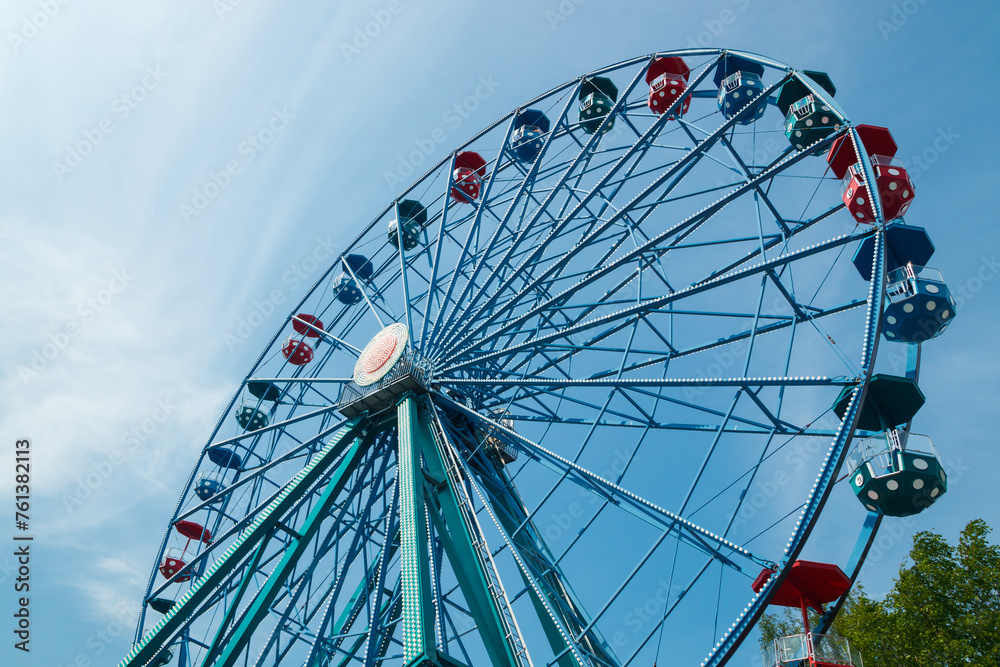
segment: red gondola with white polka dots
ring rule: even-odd
[[[486,162],[478,152],[464,151],[457,155],[454,162],[453,181],[454,185],[450,193],[452,198],[459,203],[471,203],[478,199],[482,181],[486,175]]]
[[[899,159],[895,157],[898,148],[888,128],[859,124],[856,129],[861,139],[864,153],[871,157],[875,178],[883,209],[883,219],[888,222],[904,215],[914,197],[914,188],[906,170]],[[867,184],[853,144],[849,139],[849,135],[845,135],[834,141],[827,157],[831,169],[837,177],[843,179],[841,188],[843,201],[857,222],[870,224],[876,221]]]
[[[650,84],[648,103],[649,108],[656,114],[662,114],[687,90],[687,83],[691,70],[681,57],[664,57],[656,59],[650,64],[646,73],[646,82]],[[671,114],[671,118],[680,116],[687,112],[692,99],[688,95],[682,103],[678,114]]]

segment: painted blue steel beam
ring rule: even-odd
[[[735,651],[746,637],[789,571],[790,567],[801,551],[833,487],[833,481],[848,452],[847,446],[861,416],[860,407],[864,401],[873,368],[879,340],[880,317],[884,306],[884,221],[881,216],[881,207],[876,205],[875,242],[873,256],[873,267],[868,300],[869,306],[866,317],[865,334],[859,366],[865,373],[864,381],[854,393],[843,417],[842,425],[821,468],[815,489],[811,492],[800,518],[790,537],[782,567],[768,581],[749,607],[740,616],[709,653],[704,664],[708,667],[720,666]],[[854,140],[856,156],[863,167],[868,182],[875,182],[868,156],[858,151],[857,147],[862,145],[854,129],[850,126],[849,130]],[[809,84],[806,77],[802,77],[802,82],[809,87],[818,98],[825,101],[826,97]]]
[[[544,448],[521,435],[449,398],[443,394],[435,394],[439,398],[478,422],[505,435],[505,440],[522,452],[554,471],[564,474],[577,485],[605,499],[613,499],[617,505],[627,512],[649,524],[668,531],[676,530],[684,542],[739,571],[743,571],[736,563],[722,553],[723,548],[759,565],[771,562],[707,530],[632,493],[578,465]]]
[[[476,263],[460,295],[456,300],[456,305],[463,302],[470,288],[474,283],[488,256],[510,221],[519,201],[525,192],[529,192],[538,174],[543,160],[553,139],[556,135],[555,129],[565,124],[566,116],[572,105],[579,82],[575,89],[569,97],[554,125],[553,131],[548,133],[536,158],[529,170],[525,175],[506,212],[500,220],[497,228],[492,235],[482,254],[482,259]],[[435,322],[434,331],[438,330],[443,311],[443,307],[438,314],[438,321]],[[505,148],[509,145],[510,128],[503,144]],[[449,282],[448,293],[450,294],[454,285],[454,278]],[[540,210],[546,209],[539,203]],[[517,116],[512,116],[511,124]],[[470,228],[470,239],[472,232]]]
[[[539,337],[535,339],[507,349],[502,353],[498,352],[481,355],[464,361],[460,361],[442,369],[442,373],[452,372],[480,361],[493,358],[543,344],[549,340],[564,338],[572,334],[598,326],[613,319],[620,319],[661,307],[689,296],[701,293],[766,271],[770,269],[839,247],[870,236],[873,232],[866,231],[858,234],[844,234],[827,241],[762,262],[756,265],[710,281],[700,283],[675,293],[645,300],[641,304],[620,310],[616,313],[578,324],[557,333]]]
[[[303,618],[296,619],[298,626],[308,625],[317,611],[323,607],[322,603],[317,603],[312,612],[308,612],[308,601],[300,608],[296,602],[311,584],[316,568],[330,550],[340,545],[351,527],[347,519],[350,500],[355,498],[360,501],[361,485],[356,483],[349,491],[350,495],[339,502],[341,507],[325,537],[317,541],[315,550],[310,556],[311,560],[298,577],[290,578],[283,588],[283,592],[275,597],[272,606],[277,607],[284,604],[286,609],[280,616],[277,627],[261,650],[260,655],[266,655],[275,642],[280,643],[280,632],[284,630],[292,613],[301,614]],[[371,535],[359,519],[345,554],[337,557],[340,564],[339,571],[323,593],[318,596],[318,600],[329,600],[329,604],[339,603],[339,594],[344,584],[346,574],[370,540]],[[378,471],[371,479],[384,479],[390,456],[386,454],[379,456],[371,450],[368,459],[355,475],[358,482],[376,470],[376,458],[380,460]],[[360,517],[370,516],[372,508],[381,495],[372,489],[363,509],[359,510]],[[295,642],[285,639],[285,652],[290,651]],[[321,629],[317,636],[317,641],[323,638]]]
[[[358,422],[352,422],[338,431],[335,437],[312,462],[300,471],[278,496],[259,514],[251,525],[207,571],[194,582],[188,591],[163,617],[148,634],[144,635],[118,666],[145,665],[165,648],[185,622],[227,577],[231,570],[254,550],[259,542],[268,536],[281,519],[329,468],[347,448],[346,443],[352,439],[358,429]]]
[[[624,265],[647,253],[651,252],[659,256],[669,251],[671,247],[659,248],[659,244],[675,235],[680,234],[675,243],[681,240],[730,202],[757,184],[792,166],[805,157],[805,153],[801,153],[783,161],[718,201],[661,233],[614,261],[595,268],[587,277],[553,297],[552,302],[561,302],[576,292]],[[454,357],[460,356],[472,347],[457,349],[473,336],[480,334],[489,322],[488,319],[470,331],[462,338],[455,341],[449,345],[446,351]],[[537,305],[519,319],[500,330],[495,331],[483,336],[478,345],[526,320],[535,312],[552,304],[550,303]],[[545,271],[541,277],[546,276],[556,267],[568,261],[572,255],[568,255]],[[627,206],[610,218],[606,226],[629,211]],[[650,192],[657,186],[653,184],[645,192]],[[713,279],[707,278],[702,284],[706,284]],[[832,143],[834,134],[827,138]],[[577,248],[584,247],[583,241]],[[640,195],[635,201],[642,200]],[[657,182],[663,182],[662,176]]]
[[[733,334],[721,341],[717,340],[680,350],[662,353],[645,361],[635,363],[625,368],[625,372],[631,372],[669,362],[671,360],[710,350],[719,347],[748,339],[752,335],[752,330],[748,329],[743,332]],[[853,301],[843,305],[832,307],[810,317],[815,320],[819,318],[838,314],[865,305],[867,301]],[[758,334],[769,333],[792,326],[797,322],[805,321],[791,318],[758,328]],[[514,365],[507,373],[516,374],[520,373],[520,367],[532,358],[528,355],[521,364]],[[615,372],[610,370],[590,376],[595,379],[610,376]],[[551,367],[547,365],[542,365],[533,371],[539,373],[544,372]],[[654,308],[650,313],[669,314],[669,311],[662,311]],[[596,338],[588,342],[588,347],[601,339]],[[475,367],[466,367],[466,371],[482,370]],[[561,362],[567,360],[570,355],[566,355],[557,361]]]
[[[606,174],[574,208],[560,217],[561,221],[546,240],[533,249],[528,258],[517,267],[516,271],[522,270],[524,266],[538,257],[547,245],[547,241],[558,234],[559,230],[569,224],[610,179],[637,154],[647,140],[658,135],[666,125],[669,114],[663,114],[644,134],[641,140],[634,143]],[[512,277],[501,282],[482,306],[468,318],[462,320],[476,320],[481,312],[491,307],[497,299],[510,285]],[[633,80],[625,92],[605,119],[604,124],[615,115],[618,109],[638,82],[642,73],[640,72]],[[681,160],[657,181],[649,190],[665,182],[697,153],[693,151],[685,160]],[[486,280],[478,292],[472,295],[467,303],[466,313],[476,304],[481,296],[485,294],[492,280]],[[595,132],[590,138],[580,157],[600,139],[600,132]],[[572,169],[568,169],[562,180],[546,201],[552,200],[568,178]],[[538,214],[525,224],[525,229],[530,229]],[[444,331],[449,338],[449,345],[453,334],[451,328]],[[476,335],[474,330],[459,340],[465,340],[471,335]],[[699,77],[704,78],[707,74],[709,67]],[[511,246],[510,251],[516,247],[516,243]],[[692,87],[697,85],[698,78]]]
[[[857,378],[831,378],[823,376],[801,377],[743,377],[721,378],[631,378],[597,379],[568,379],[527,377],[516,379],[490,379],[440,378],[436,379],[437,384],[452,385],[478,385],[485,384],[504,387],[511,386],[541,386],[553,388],[568,387],[671,387],[735,387],[800,386],[852,386],[858,383]]]
[[[630,212],[630,207],[639,203],[648,195],[675,177],[689,164],[710,148],[735,122],[735,118],[726,122],[714,133],[708,137],[646,187],[640,195],[636,197],[600,225],[588,238],[593,238]],[[612,170],[597,184],[593,188],[581,202],[563,218],[562,226],[567,225],[591,199],[595,197],[610,178],[623,165],[638,151],[640,144],[636,143],[622,157]],[[479,334],[488,321],[466,332],[464,336],[451,341],[446,351],[459,347],[464,342]],[[471,316],[470,320],[475,321],[481,311],[493,304],[510,283],[510,278],[501,284],[479,310]],[[562,259],[533,280],[533,283],[548,279],[551,273],[576,253],[572,251]],[[652,136],[654,132],[659,132],[667,121],[667,113],[647,130],[646,136]],[[547,245],[544,241],[530,255],[531,260],[538,258]],[[575,251],[585,246],[587,239],[582,239]],[[525,260],[518,268],[522,267],[530,260]],[[475,299],[469,305],[470,309],[474,304]],[[705,76],[707,69],[701,76]]]

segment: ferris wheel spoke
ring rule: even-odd
[[[629,212],[630,208],[644,199],[647,195],[673,178],[683,169],[700,157],[731,127],[735,125],[737,116],[727,121],[714,133],[698,144],[682,158],[644,189],[642,193],[631,201],[590,236],[595,236],[610,224]],[[666,124],[669,114],[665,114],[649,128],[641,141],[636,143],[624,154],[614,166],[594,187],[589,194],[564,217],[566,221],[573,219],[590,199],[594,197],[620,168],[632,158],[651,136],[660,131]],[[480,312],[492,306],[509,285],[509,279],[500,284],[480,308]],[[452,347],[457,346],[482,330],[483,324],[476,329],[469,332]],[[529,259],[536,258],[547,245],[547,240],[533,251]],[[481,290],[470,298],[470,307],[474,305],[489,283],[487,282]],[[587,244],[581,242],[568,256],[563,258],[563,263]],[[698,82],[707,75],[707,67],[691,87],[696,87]],[[775,84],[763,94],[768,94],[777,88],[779,84]],[[793,165],[799,159],[793,158],[786,162]],[[548,278],[547,271],[539,279]],[[472,318],[477,318],[478,312]]]
[[[874,232],[864,232],[860,234],[846,234],[812,246],[780,256],[734,273],[707,281],[665,296],[645,300],[634,306],[622,309],[613,314],[600,317],[566,328],[559,332],[536,337],[523,343],[512,346],[501,352],[494,352],[473,357],[464,361],[460,360],[443,369],[443,373],[452,372],[483,360],[509,355],[515,352],[536,347],[549,341],[558,339],[608,323],[646,313],[678,300],[728,284],[735,281],[761,274],[766,271],[870,236]]]
[[[672,237],[677,236],[673,243],[678,243],[732,200],[744,193],[747,189],[773,175],[772,170],[780,171],[788,168],[802,159],[801,154],[784,161],[756,178],[725,196],[717,202],[669,229],[655,236],[640,246],[626,253],[615,261],[598,266],[585,278],[555,296],[545,304],[536,306],[523,315],[520,319],[506,325],[503,329],[484,334],[484,330],[491,320],[488,318],[450,346],[449,351],[456,349],[474,336],[481,336],[480,341],[486,342],[503,331],[509,330],[530,317],[543,307],[550,307],[555,302],[559,302],[568,298],[576,292],[640,257],[646,252],[650,252],[657,256],[661,256],[670,250],[672,244],[665,247],[660,247],[661,243]],[[629,208],[625,207],[610,218],[608,222],[616,220],[628,212]],[[862,237],[850,235],[845,235],[837,238],[849,238],[849,242]],[[469,350],[468,346],[453,355],[458,356]],[[547,277],[554,268],[550,267],[541,277]],[[565,256],[560,263],[568,262],[571,257]],[[791,253],[780,257],[794,257],[797,253]],[[654,186],[650,186],[645,192],[650,192]],[[702,285],[711,283],[707,279]],[[866,236],[875,232],[865,232]],[[658,181],[666,180],[662,176]],[[794,258],[806,257],[806,254]],[[689,289],[694,289],[698,284]],[[578,248],[585,244],[581,243]]]
[[[673,614],[683,598],[687,595],[713,563],[713,560],[710,558],[705,561],[701,567],[686,586],[682,587],[677,596],[673,598],[673,603],[666,608],[663,616],[653,627],[644,639],[622,664],[623,667],[632,664],[642,650],[657,633],[669,616]]]
[[[778,419],[759,397],[759,392],[765,387],[828,386],[833,387],[856,386],[859,378],[829,378],[816,376],[810,377],[724,378],[654,379],[629,378],[600,380],[550,379],[531,377],[497,380],[483,380],[467,378],[439,379],[439,385],[467,385],[480,386],[486,384],[503,387],[538,387],[537,391],[518,392],[508,399],[501,394],[490,392],[497,402],[522,406],[524,400],[531,399],[543,406],[546,411],[554,415],[554,411],[539,401],[537,397],[543,395],[597,409],[597,406],[567,394],[564,390],[568,388],[610,387],[637,409],[637,415],[609,409],[609,413],[654,428],[665,428],[630,398],[629,393],[651,398],[657,403],[664,401],[701,411],[702,407],[658,392],[644,391],[640,388],[679,388],[714,389],[728,387],[742,388],[779,433],[797,433],[802,430],[800,426]],[[732,417],[735,421],[764,430],[770,428],[766,424],[740,417]],[[709,414],[721,417],[724,413],[708,410]],[[560,394],[553,390],[563,390]]]
[[[623,423],[621,420],[587,420],[580,418],[564,418],[552,420],[535,411],[532,415],[520,413],[506,413],[505,418],[515,422],[520,422],[525,424],[542,423],[549,423],[572,426],[587,426],[610,427],[618,429],[630,429],[698,433],[715,432],[719,427],[718,423],[707,423],[663,422],[641,423],[630,420]],[[724,429],[724,433],[736,436],[767,436],[772,434],[789,436],[804,437],[831,438],[837,434],[836,429],[822,428],[795,427],[791,425],[777,430],[773,425],[761,423],[742,418],[738,419],[734,418],[732,421],[749,426],[735,426],[729,425]],[[506,406],[507,401],[500,401],[496,407]],[[516,408],[532,412],[521,405]],[[660,398],[667,402],[671,402],[665,397]]]
[[[447,174],[447,186],[445,191],[437,238],[435,245],[434,259],[431,267],[431,278],[427,291],[427,295],[419,339],[421,350],[426,349],[427,335],[427,328],[430,321],[431,310],[437,289],[437,284],[448,217],[450,200],[449,194],[453,185],[453,176],[455,159],[454,154],[450,159],[450,164]],[[439,300],[438,305],[439,311],[447,306]]]
[[[658,422],[643,413],[638,415],[626,413],[617,408],[613,409],[606,408],[602,411],[618,417],[636,427],[646,427],[664,430],[683,430],[714,431],[719,429],[719,425],[714,423],[707,424],[665,423]],[[726,413],[666,395],[644,391],[639,388],[633,387],[628,389],[616,389],[620,394],[629,391],[668,403],[717,417],[724,417]],[[593,409],[600,410],[596,405],[565,393],[558,393],[545,389],[540,389],[533,393],[525,392],[524,397],[541,404],[540,395],[547,395],[554,399]],[[744,417],[734,416],[730,420],[748,427],[752,427],[757,430],[743,432],[769,433],[775,430],[773,426]],[[623,422],[603,421],[599,418],[588,420],[580,418],[570,423],[587,424],[594,426],[605,424],[631,425]],[[523,399],[515,395],[515,399],[500,400],[501,404],[511,402],[524,409]],[[797,433],[799,428],[789,424],[781,427],[783,433],[788,428]],[[555,412],[552,408],[544,407],[548,412]],[[723,430],[739,432],[736,428]]]
[[[361,351],[360,349],[344,341],[325,330],[317,327],[311,322],[307,322],[296,315],[291,318],[291,320],[299,323],[304,326],[309,330],[342,346],[356,353],[356,355],[360,355]]]
[[[855,386],[858,382],[857,378],[830,378],[822,376],[804,377],[747,377],[713,378],[700,377],[694,378],[636,378],[582,379],[542,378],[534,376],[514,379],[508,378],[501,379],[435,378],[438,383],[447,385],[486,384],[504,387],[517,386],[532,386],[552,388],[577,387],[610,387],[624,389],[635,387],[739,387],[749,391],[752,387],[800,386]]]
[[[736,563],[720,552],[724,549],[758,564],[766,564],[770,562],[715,534],[634,494],[582,467],[544,448],[498,422],[472,410],[442,394],[436,395],[474,420],[504,435],[507,442],[530,457],[602,499],[607,500],[641,520],[669,532],[676,530],[679,536],[691,546],[703,551],[739,571],[743,571]]]
[[[254,438],[266,434],[277,432],[281,432],[289,426],[309,420],[323,417],[337,410],[337,405],[332,405],[286,419],[252,431],[248,431],[237,436],[210,443],[205,450],[217,449],[230,444],[240,443],[247,438]],[[332,427],[326,430],[327,433],[332,433],[347,420],[341,420],[336,427]]]
[[[650,138],[656,136],[666,125],[668,117],[665,115],[653,123],[640,140],[631,146],[616,162],[585,198],[575,205],[567,215],[565,210],[561,211],[559,217],[562,221],[550,234],[549,239],[578,214],[595,195],[597,191],[604,187],[623,166],[629,163],[640,150],[649,150],[646,146]],[[590,155],[589,151],[599,138],[599,133],[595,133],[581,150],[573,164],[565,171],[552,194],[546,198],[545,209],[558,191],[565,186],[577,165],[586,162]],[[493,294],[479,309],[473,318],[480,312],[491,307],[499,294],[504,292],[509,286],[510,278],[501,282]],[[491,284],[493,280],[486,280],[477,292],[468,295],[467,301],[469,310],[475,305]],[[625,94],[608,116],[609,119],[614,116],[618,108],[640,79],[641,74],[636,76],[630,84]],[[543,241],[539,247],[533,250],[530,257],[524,262],[529,262],[546,247],[548,241]],[[530,228],[536,221],[540,213],[535,213],[525,228]],[[511,244],[508,254],[518,246],[518,240]],[[450,335],[450,330],[446,329],[443,333],[446,337]],[[708,68],[701,74],[701,78],[707,75]],[[502,263],[507,264],[506,255]]]

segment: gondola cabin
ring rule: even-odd
[[[514,120],[514,127],[510,138],[511,152],[518,161],[525,163],[532,163],[540,152],[543,144],[543,136],[548,133],[550,126],[550,121],[543,112],[533,109],[529,109],[519,112]]]
[[[787,139],[796,150],[800,151],[839,130],[844,124],[843,118],[838,114],[797,77],[793,77],[783,84],[778,95],[776,104],[785,118],[784,126]],[[808,78],[813,88],[820,88],[833,97],[837,90],[826,73],[804,70],[801,75]]]
[[[886,291],[889,302],[882,316],[882,332],[887,340],[897,342],[918,343],[937,337],[945,331],[956,315],[955,302],[938,269],[907,264],[889,273]]]
[[[225,475],[227,471],[232,470],[239,471],[242,466],[242,458],[232,450],[222,447],[214,447],[209,449],[207,455],[210,462],[217,466],[216,470],[207,470],[200,473],[194,488],[196,495],[202,500],[208,500],[225,489]]]
[[[813,633],[810,627],[808,610],[813,609],[821,615],[825,613],[824,605],[838,600],[850,589],[851,581],[837,565],[799,560],[792,564],[785,578],[770,600],[769,605],[797,608],[801,611],[804,633],[777,638],[763,647],[763,667],[863,667],[861,655],[845,637],[829,634]],[[774,573],[769,569],[764,569],[752,584],[753,590],[760,594]]]
[[[617,86],[609,79],[605,77],[591,77],[583,81],[578,92],[579,106],[579,120],[581,128],[588,134],[595,134],[600,128],[603,133],[611,130],[614,125],[614,117],[608,118],[612,108],[617,100],[618,94]],[[602,125],[607,117],[607,122]]]
[[[472,203],[479,198],[483,180],[486,175],[486,162],[479,153],[468,151],[464,151],[455,156],[452,179],[453,185],[450,192],[452,199],[459,203]]]
[[[199,474],[194,487],[195,492],[199,499],[206,501],[210,499],[224,489],[224,477],[222,473],[218,472],[204,472]]]
[[[861,503],[869,510],[894,517],[910,516],[921,512],[932,504],[947,491],[947,476],[935,447],[927,436],[890,429],[882,434],[860,440],[848,460],[849,477],[852,489]]]
[[[193,573],[186,569],[188,560],[187,553],[192,541],[210,544],[212,536],[208,529],[194,522],[181,520],[176,522],[174,526],[178,533],[187,540],[182,548],[170,548],[165,553],[164,558],[159,567],[159,571],[167,580],[176,576],[175,582],[189,581]]]
[[[678,118],[687,112],[690,106],[691,96],[684,96],[690,74],[690,69],[682,58],[674,56],[655,58],[650,64],[644,77],[649,86],[647,105],[653,113],[659,115],[664,113],[673,106],[675,102],[683,96],[683,101],[670,114],[669,118]]]
[[[291,364],[297,366],[301,366],[307,364],[312,361],[315,355],[314,349],[302,338],[294,336],[289,336],[283,343],[281,351],[284,358]]]
[[[345,305],[353,305],[358,303],[364,298],[358,281],[365,282],[369,281],[375,273],[370,261],[365,256],[358,254],[350,254],[342,259],[343,271],[334,278],[333,290],[338,300]]]
[[[235,419],[242,428],[247,431],[253,431],[261,429],[267,426],[269,422],[267,415],[261,410],[244,402],[237,409],[235,413]],[[253,405],[256,405],[256,400]]]
[[[738,56],[727,55],[718,64],[713,78],[718,89],[717,100],[719,109],[728,120],[738,116],[737,124],[747,125],[751,124],[763,116],[767,107],[767,98],[762,95],[764,89],[762,79],[764,68],[760,64]]]
[[[390,221],[388,229],[388,239],[391,244],[398,249],[401,237],[404,250],[408,251],[412,250],[418,246],[420,234],[427,221],[427,213],[425,207],[416,200],[402,200],[397,204],[398,219],[402,221],[401,233],[397,228],[397,218]]]
[[[860,125],[855,128],[863,145],[856,147],[848,134],[838,137],[833,143],[827,157],[831,170],[838,178],[842,179],[841,190],[843,201],[858,223],[874,223],[876,219],[869,189],[862,166],[857,160],[858,153],[870,156],[875,181],[882,207],[883,220],[888,222],[904,215],[914,197],[914,188],[906,169],[895,156],[898,148],[888,128],[865,125]]]

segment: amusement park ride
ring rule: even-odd
[[[338,665],[649,665],[669,654],[672,664],[722,665],[733,655],[768,605],[800,607],[805,631],[767,646],[764,665],[862,666],[856,650],[827,632],[884,518],[920,513],[947,491],[947,477],[930,439],[909,432],[925,396],[917,385],[922,343],[945,332],[956,312],[941,274],[925,265],[935,249],[926,231],[902,220],[916,194],[888,128],[850,123],[826,73],[798,70],[754,54],[697,48],[636,58],[572,80],[512,111],[450,154],[385,208],[302,298],[248,372],[197,460],[165,532],[148,585],[128,665]],[[861,504],[838,525],[857,525],[857,535],[818,545],[845,567],[799,559],[818,519],[840,480],[846,480]],[[875,371],[879,337],[907,369],[902,377]],[[822,615],[811,629],[808,608]]]

